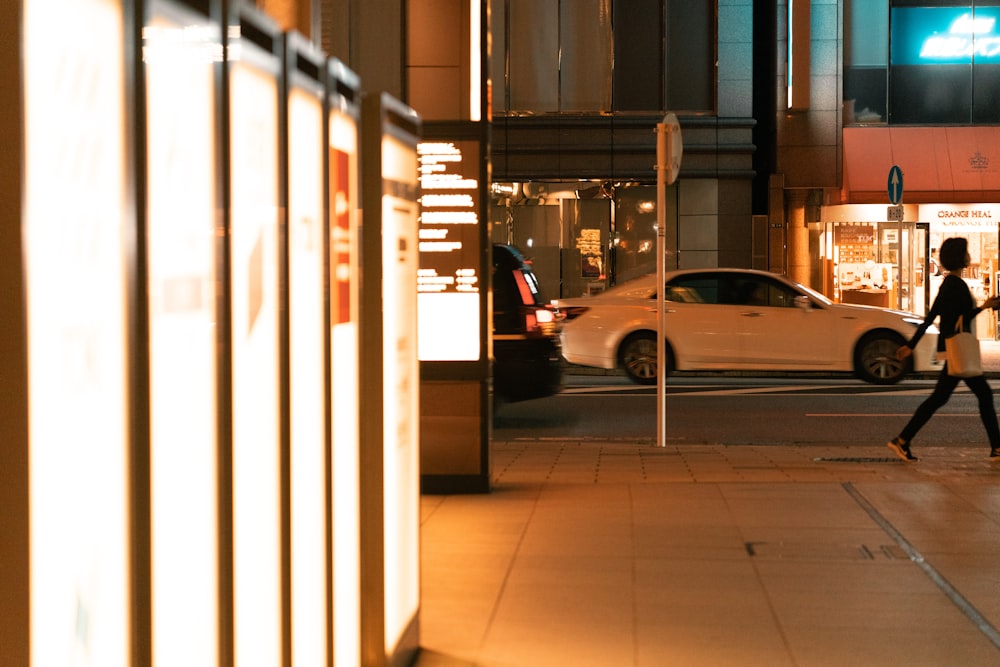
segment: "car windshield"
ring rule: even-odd
[[[793,281],[793,283],[796,287],[807,294],[814,299],[825,305],[832,305],[834,301],[832,301],[824,295],[808,287]]]

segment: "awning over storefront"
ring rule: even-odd
[[[888,203],[888,175],[891,167],[898,164],[904,175],[903,203],[939,202],[1000,202],[1000,127],[980,126],[975,127],[846,127],[843,131],[844,171],[842,198],[843,203]]]

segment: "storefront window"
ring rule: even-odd
[[[994,204],[923,204],[907,208],[907,215],[919,220],[915,222],[887,222],[880,219],[886,208],[881,206],[851,205],[823,207],[825,221],[818,246],[818,257],[822,280],[821,291],[835,301],[901,309],[921,315],[926,314],[937,293],[946,271],[939,264],[938,249],[946,238],[964,237],[969,243],[970,264],[961,274],[979,304],[997,292],[997,282],[1000,277],[1000,252],[998,246],[998,226],[1000,207]],[[976,333],[980,339],[996,339],[998,335],[997,315],[989,313],[976,318]]]
[[[616,187],[608,181],[581,181],[570,183],[495,184],[490,224],[492,242],[514,245],[530,261],[546,300],[596,294],[610,286],[656,271],[656,186],[622,185]]]

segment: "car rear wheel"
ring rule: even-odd
[[[899,360],[896,356],[896,351],[905,341],[897,334],[889,332],[875,332],[865,336],[857,346],[855,354],[855,367],[857,375],[864,381],[874,384],[888,385],[897,383],[909,372],[909,360]]]
[[[657,352],[656,335],[652,332],[639,332],[629,336],[621,345],[619,355],[619,362],[620,366],[630,380],[639,384],[655,384],[657,377]],[[668,348],[666,362],[668,374],[670,365],[670,356]]]

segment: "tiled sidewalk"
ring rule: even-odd
[[[656,446],[623,442],[528,440],[492,444],[494,489],[487,495],[425,496],[422,501],[422,590],[420,667],[471,665],[487,667],[674,665],[1000,665],[1000,464],[990,462],[981,449],[924,447],[919,464],[899,462],[883,447]]]

